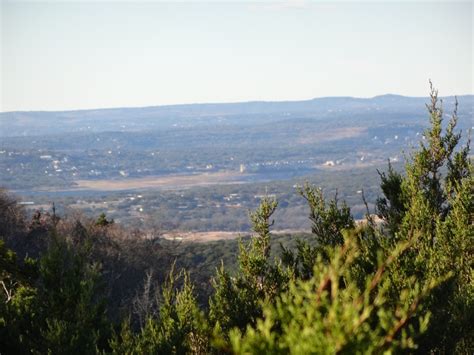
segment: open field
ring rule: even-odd
[[[321,131],[309,130],[311,131],[302,131],[299,136],[298,141],[299,144],[312,144],[316,142],[327,142],[334,141],[351,138],[358,137],[367,132],[367,127],[344,127],[342,128],[333,128],[325,129]]]
[[[249,232],[229,231],[217,231],[195,232],[184,232],[174,231],[163,235],[163,238],[170,240],[203,243],[216,241],[221,240],[231,240],[245,237],[254,234]],[[309,231],[305,231],[289,229],[285,229],[281,230],[277,230],[270,232],[275,235],[296,234],[309,233]]]
[[[185,175],[180,174],[156,177],[130,178],[119,180],[106,179],[102,180],[76,180],[74,189],[82,189],[104,191],[113,191],[152,188],[173,189],[179,188],[182,189],[199,186],[203,186],[219,184],[228,184],[243,183],[251,174],[244,174],[236,172],[225,172],[204,173]]]

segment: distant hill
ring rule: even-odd
[[[291,118],[336,119],[343,115],[351,115],[358,116],[362,114],[413,115],[425,114],[424,105],[428,99],[424,97],[409,97],[388,94],[369,98],[337,97],[316,98],[311,100],[270,102],[264,101],[233,103],[211,103],[158,106],[135,108],[120,108],[62,111],[20,111],[0,113],[0,137],[29,136],[46,135],[69,132],[140,131],[178,127],[194,127],[214,125],[243,125],[273,122]],[[457,97],[460,104],[460,114],[472,116],[474,103],[474,95],[467,95]],[[443,98],[448,113],[452,108],[455,98],[451,96]]]
[[[396,168],[403,166],[404,155],[420,142],[429,123],[425,104],[429,98],[383,95],[371,98],[331,97],[300,101],[176,105],[138,108],[121,108],[52,112],[10,112],[0,114],[0,187],[11,189],[35,203],[30,207],[48,206],[54,199],[58,206],[72,206],[94,216],[101,211],[125,223],[142,222],[143,218],[158,219],[189,230],[245,230],[248,226],[247,209],[256,207],[257,197],[269,189],[279,198],[282,216],[279,220],[292,222],[278,228],[301,228],[303,221],[294,216],[305,216],[302,203],[295,192],[294,185],[310,180],[330,191],[339,188],[340,197],[348,202],[359,219],[366,212],[360,196],[362,187],[368,203],[373,203],[379,194],[377,169],[385,169],[389,159]],[[459,128],[465,130],[474,126],[473,113],[474,95],[459,97]],[[454,97],[445,97],[444,101],[446,120],[452,112]]]
[[[138,108],[125,108],[48,112],[9,112],[0,114],[0,186],[16,189],[36,190],[42,188],[73,188],[82,180],[101,180],[100,186],[109,186],[108,180],[138,179],[156,176],[168,176],[219,173],[223,176],[246,173],[250,181],[271,181],[318,173],[323,169],[338,171],[378,166],[389,159],[395,162],[403,160],[402,150],[406,152],[419,142],[429,122],[425,106],[428,99],[393,95],[383,95],[371,98],[331,97],[300,101],[176,105]],[[474,126],[473,113],[474,95],[459,97],[459,128],[465,130]],[[455,101],[453,96],[444,98],[447,119]]]

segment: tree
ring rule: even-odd
[[[106,214],[102,212],[99,216],[96,222],[96,226],[106,227],[107,226],[114,223],[114,221],[112,218],[111,220],[107,219]]]
[[[89,262],[87,255],[87,248],[75,245],[75,250],[65,239],[53,234],[52,243],[48,252],[40,261],[39,268],[38,293],[38,311],[41,316],[40,333],[44,343],[42,351],[50,351],[54,353],[63,352],[81,354],[94,352],[98,348],[105,346],[108,329],[108,324],[105,312],[105,300],[102,295],[100,277],[100,265],[95,262]]]
[[[306,241],[298,241],[296,253],[282,246],[282,258],[283,264],[291,268],[295,275],[304,279],[308,279],[312,276],[314,264],[320,254],[327,261],[327,250],[344,244],[343,233],[344,230],[354,228],[355,224],[350,209],[344,201],[340,207],[337,195],[332,199],[328,201],[325,200],[322,190],[306,183],[303,187],[298,190],[301,196],[307,201],[310,211],[309,218],[312,222],[311,229],[313,237],[313,246]]]
[[[207,353],[209,345],[209,333],[204,315],[197,305],[188,275],[184,272],[176,276],[173,268],[170,272],[166,283],[162,289],[158,315],[149,315],[137,335],[132,330],[128,320],[123,323],[120,333],[115,335],[110,342],[112,353],[117,354],[184,354],[189,353],[202,354]],[[181,288],[177,288],[175,283],[179,278],[183,278],[183,284]]]
[[[230,329],[237,327],[242,330],[249,324],[255,324],[256,319],[262,315],[262,302],[272,302],[279,293],[285,290],[291,277],[289,271],[285,270],[280,261],[270,262],[270,228],[273,224],[271,218],[277,206],[277,202],[265,196],[258,207],[250,216],[255,234],[246,246],[240,240],[239,247],[239,268],[236,276],[231,278],[222,265],[213,281],[215,292],[210,301],[210,319],[215,328],[214,333],[227,340],[227,334]]]
[[[1,303],[4,309],[3,323],[4,328],[0,333],[5,350],[21,353],[29,352],[44,353],[61,353],[65,352],[75,354],[93,353],[106,345],[105,341],[109,327],[105,314],[105,306],[100,287],[100,273],[98,264],[88,262],[83,250],[72,249],[65,239],[53,234],[51,244],[46,254],[36,263],[32,260],[26,259],[23,267],[15,263],[14,255],[10,252],[2,253],[2,260],[10,266],[4,270],[10,270],[7,277],[2,271],[3,282],[8,281],[13,282],[13,286],[8,293],[10,298]],[[2,268],[6,266],[2,261]]]
[[[285,354],[289,353],[298,354],[312,353],[323,354],[345,353],[350,354],[361,353],[368,354],[403,350],[416,348],[415,336],[427,330],[429,315],[417,316],[423,300],[436,285],[436,281],[424,288],[415,279],[411,287],[402,290],[394,305],[388,294],[390,280],[386,269],[408,245],[399,244],[389,257],[380,260],[376,272],[366,277],[363,289],[359,289],[353,274],[353,266],[360,253],[352,235],[358,231],[346,232],[345,243],[332,249],[328,264],[320,254],[314,266],[313,276],[308,280],[296,280],[290,283],[289,291],[281,294],[275,304],[266,304],[263,309],[264,316],[258,320],[256,326],[248,326],[244,334],[236,328],[230,332],[233,351],[238,354],[257,353]],[[407,327],[409,320],[416,320],[418,326]]]
[[[430,296],[427,301],[427,310],[432,311],[432,320],[426,334],[419,340],[421,352],[443,352],[456,351],[469,353],[473,351],[473,333],[470,326],[474,321],[474,283],[472,274],[473,258],[474,217],[473,200],[473,167],[469,157],[470,147],[468,138],[465,145],[460,147],[461,133],[455,133],[457,121],[457,101],[450,120],[443,131],[443,121],[444,109],[436,91],[431,84],[431,100],[427,106],[431,125],[425,132],[426,142],[420,141],[420,148],[412,153],[406,165],[406,175],[395,174],[389,165],[388,175],[382,174],[382,189],[385,196],[378,201],[379,214],[390,232],[387,240],[393,244],[399,241],[409,241],[412,245],[400,259],[393,271],[400,276],[392,281],[392,289],[407,287],[414,276],[420,282],[429,282],[430,279],[451,274],[450,280],[439,286]]]

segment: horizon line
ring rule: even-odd
[[[166,107],[184,106],[203,105],[215,105],[238,104],[263,103],[284,103],[301,102],[328,99],[346,99],[369,100],[381,97],[390,96],[417,99],[429,98],[429,95],[423,96],[412,96],[389,93],[366,97],[341,95],[342,96],[323,96],[306,99],[284,100],[253,100],[231,101],[194,102],[182,103],[141,105],[133,106],[118,106],[96,107],[84,108],[62,109],[56,109],[52,110],[48,109],[38,109],[24,110],[20,109],[16,110],[10,110],[6,111],[0,110],[0,114],[16,113],[49,112],[72,112],[85,111],[106,110],[129,109],[140,109]],[[466,94],[439,95],[439,99],[448,98],[474,96],[474,93],[470,93]]]

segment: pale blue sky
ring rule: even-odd
[[[201,102],[228,102],[254,100],[295,100],[326,96],[349,96],[368,97],[388,93],[417,96],[426,96],[430,77],[443,95],[473,93],[473,2],[467,2],[332,2],[310,1],[262,2],[139,2],[81,2],[59,1],[46,3],[1,0],[1,111],[22,110],[48,110],[156,105]]]

